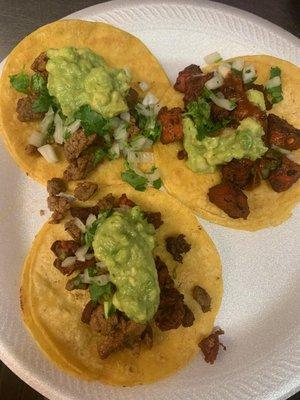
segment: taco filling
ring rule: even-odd
[[[300,131],[284,119],[272,113],[273,106],[284,101],[281,77],[281,69],[275,65],[270,68],[268,79],[262,86],[254,83],[258,76],[253,64],[246,64],[242,58],[221,63],[204,73],[198,65],[190,65],[180,72],[174,86],[175,90],[183,94],[184,109],[177,107],[169,109],[165,106],[159,111],[158,118],[162,126],[161,143],[166,144],[176,142],[182,143],[183,148],[178,151],[177,157],[185,163],[188,169],[197,174],[211,174],[219,170],[221,177],[221,182],[209,188],[207,195],[209,200],[233,219],[246,219],[251,211],[245,191],[254,191],[264,179],[272,191],[279,192],[286,191],[300,179],[300,166],[295,160],[294,151],[300,149]]]
[[[133,82],[128,68],[112,68],[105,61],[103,57],[88,48],[64,47],[56,49],[49,49],[41,53],[32,63],[33,75],[22,71],[9,77],[12,88],[25,95],[17,101],[16,110],[19,121],[26,123],[40,120],[39,129],[28,135],[27,154],[32,156],[33,164],[36,156],[42,156],[49,163],[57,163],[63,157],[69,162],[63,174],[65,181],[74,181],[84,179],[103,161],[117,159],[122,156],[125,160],[125,168],[121,178],[138,190],[143,191],[147,186],[160,187],[161,182],[157,168],[153,164],[153,155],[149,150],[160,135],[161,127],[157,120],[159,108],[158,99],[149,89],[150,85],[145,82]],[[59,150],[63,148],[63,155]]]

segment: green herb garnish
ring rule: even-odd
[[[19,92],[27,94],[29,92],[30,88],[30,76],[23,71],[19,73],[14,75],[9,76],[10,82],[13,88]]]
[[[129,167],[129,169],[121,174],[122,180],[126,182],[139,191],[145,191],[148,183],[148,180],[144,177],[140,175],[137,174],[134,170]]]
[[[86,136],[90,136],[91,134],[95,133],[99,135],[105,135],[109,131],[110,127],[109,120],[105,118],[100,114],[95,111],[88,105],[82,105],[79,109],[74,116],[75,118],[80,120]]]

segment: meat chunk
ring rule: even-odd
[[[167,251],[171,254],[174,260],[179,262],[182,263],[183,261],[183,254],[184,254],[190,251],[191,247],[191,245],[185,240],[185,236],[182,234],[177,235],[179,236],[173,237],[169,237],[165,239],[166,247]]]
[[[232,115],[233,120],[238,121],[240,121],[248,117],[250,117],[256,119],[262,126],[265,130],[267,119],[266,113],[259,108],[259,107],[252,103],[245,97],[245,98],[238,101],[237,103],[237,107],[233,110],[231,115]]]
[[[48,63],[48,58],[46,52],[42,52],[34,61],[32,65],[31,64],[31,69],[36,72],[40,73],[44,78],[45,79],[47,79],[48,75],[48,73],[46,69],[47,61]]]
[[[296,150],[300,148],[300,129],[296,129],[285,120],[273,114],[269,114],[267,120],[268,121],[267,138],[268,145],[275,145],[281,148],[292,151],[292,150]]]
[[[195,318],[193,313],[190,309],[185,303],[184,306],[184,316],[182,322],[182,326],[185,327],[189,327],[193,325]]]
[[[99,211],[109,210],[113,208],[115,203],[115,197],[110,193],[103,198],[98,201],[97,206],[99,207]]]
[[[245,188],[251,184],[253,180],[253,172],[254,162],[246,158],[240,160],[234,159],[227,164],[226,164],[221,167],[221,171],[223,179],[223,181],[228,181],[234,184],[241,189]]]
[[[242,79],[238,76],[232,73],[228,73],[223,82],[223,84],[220,89],[221,93],[223,93],[224,97],[228,99],[235,99],[235,101],[238,101],[245,98],[246,95]]]
[[[78,276],[75,277],[70,279],[69,279],[66,284],[65,288],[67,291],[78,290],[87,290],[89,286],[90,285],[82,282],[78,278]],[[61,269],[56,266],[60,271],[60,272],[64,273]],[[70,275],[70,273],[65,273],[65,275]]]
[[[201,307],[203,313],[209,312],[211,309],[211,298],[210,296],[205,289],[197,285],[193,288],[193,289],[192,293],[193,297]]]
[[[178,150],[177,157],[179,160],[183,160],[188,158],[188,155],[186,151],[184,150],[180,150],[179,152]]]
[[[70,208],[70,202],[66,197],[50,195],[47,199],[47,201],[48,207],[50,211],[53,211],[52,217],[52,221],[53,223],[57,223],[61,221],[63,219]]]
[[[19,121],[23,122],[27,122],[41,120],[44,116],[46,114],[39,112],[34,112],[32,108],[34,101],[38,98],[38,94],[31,94],[27,96],[20,98],[17,103],[17,107],[16,110]]]
[[[158,119],[161,123],[162,127],[161,141],[164,145],[175,141],[182,140],[184,135],[183,131],[182,116],[182,112],[181,108],[177,107],[168,110],[167,107],[162,107],[158,114]]]
[[[89,324],[90,322],[93,311],[96,309],[97,305],[94,301],[90,300],[85,306],[83,312],[82,311],[81,321],[84,323]]]
[[[142,340],[145,344],[148,349],[151,349],[153,345],[153,332],[152,328],[150,324],[149,323],[146,327],[146,328],[142,334],[141,338]]]
[[[144,212],[144,215],[148,223],[152,224],[156,230],[157,229],[163,224],[163,222],[161,218],[161,213],[159,212]]]
[[[77,242],[81,243],[82,236],[82,232],[78,226],[76,224],[74,219],[71,219],[65,223],[65,231],[67,231],[72,238]]]
[[[185,315],[184,296],[175,288],[163,288],[160,293],[160,303],[157,311],[155,315],[155,322],[159,329],[163,331],[174,329],[176,329],[181,325]]]
[[[230,182],[223,182],[210,188],[208,194],[209,200],[219,208],[225,212],[229,216],[235,219],[240,218],[247,219],[250,211],[248,205],[247,196],[236,186]]]
[[[63,260],[68,257],[76,255],[75,254],[75,253],[81,245],[73,240],[58,240],[53,243],[51,247],[51,251],[55,254],[55,256],[62,260]]]
[[[71,162],[70,162],[67,168],[64,172],[63,176],[66,181],[69,181],[85,179],[87,176],[96,166],[94,159],[94,152],[92,151],[90,152],[86,152],[88,153],[82,155],[75,160]]]
[[[39,151],[38,153],[38,148],[36,146],[29,144],[28,143],[25,147],[25,150],[26,154],[27,154],[31,156],[36,155],[40,155]]]
[[[95,183],[85,181],[87,182],[82,182],[77,185],[75,189],[74,194],[77,199],[82,201],[86,201],[91,198],[98,188],[98,185]]]
[[[76,160],[83,151],[88,147],[96,141],[97,135],[95,134],[88,136],[84,133],[83,129],[78,129],[77,131],[73,133],[69,139],[65,142],[64,147],[64,151],[66,158],[68,161],[72,161]]]
[[[119,198],[117,202],[117,206],[124,206],[133,207],[137,205],[133,202],[133,201],[129,199],[125,193],[123,193],[120,198]]]
[[[188,79],[186,83],[186,88],[185,93],[183,99],[185,106],[190,102],[193,101],[197,100],[197,99],[201,93],[204,87],[205,83],[213,77],[213,73],[208,73],[206,74],[202,73],[204,74],[195,75]]]
[[[58,258],[54,261],[53,265],[63,274],[68,276],[74,273],[75,271],[82,272],[87,268],[92,268],[95,264],[95,259],[93,258],[88,260],[82,261],[76,260],[70,265],[66,266],[62,266],[62,258]],[[74,280],[70,280],[68,284],[67,290],[70,290],[84,288],[86,287],[81,285],[81,281],[77,282],[77,276],[75,280],[75,277]]]
[[[129,135],[129,138],[131,138],[136,135],[139,134],[140,130],[140,129],[137,125],[136,119],[131,115],[130,118],[129,123],[129,127],[128,125],[127,131]]]
[[[47,190],[50,196],[51,195],[57,195],[62,192],[65,192],[66,190],[66,185],[64,181],[60,178],[52,178],[52,179],[47,181]]]
[[[119,322],[118,319],[118,315],[119,314],[115,313],[111,316],[107,318],[105,318],[103,305],[98,305],[96,309],[93,312],[90,319],[90,325],[92,329],[93,330],[100,333],[104,335],[110,335],[115,329]]]
[[[190,65],[183,69],[185,70],[180,71],[176,80],[176,82],[174,86],[175,90],[179,91],[180,92],[185,93],[185,92],[187,88],[187,81],[192,77],[197,76],[202,73],[202,71],[200,67],[194,64]]]
[[[75,218],[75,217],[79,218],[85,225],[87,219],[90,214],[97,215],[98,215],[99,211],[99,207],[96,205],[97,206],[89,207],[71,207],[70,210],[71,215]]]
[[[174,282],[170,275],[166,264],[157,256],[155,259],[155,263],[158,276],[158,280],[160,288],[160,289],[167,288],[173,288],[174,286]]]
[[[205,360],[207,363],[214,364],[215,361],[217,357],[220,345],[222,346],[225,351],[226,347],[221,343],[220,344],[219,337],[220,335],[225,334],[223,330],[220,329],[212,333],[206,338],[202,340],[199,344],[200,349],[203,353]]]
[[[229,111],[216,105],[217,104],[212,103],[211,106],[211,117],[214,122],[221,121],[230,117],[231,113],[231,111]]]
[[[138,102],[138,97],[139,97],[138,93],[135,89],[131,88],[129,88],[128,95],[127,93],[126,100],[129,110],[134,110],[136,105]]]
[[[271,171],[268,179],[271,186],[274,191],[279,192],[285,191],[289,189],[292,185],[296,183],[300,177],[300,165],[291,160],[285,156],[282,157],[282,162],[281,166],[276,169]]]

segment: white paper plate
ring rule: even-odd
[[[35,234],[45,219],[39,216],[39,210],[46,208],[46,194],[44,189],[20,172],[1,145],[0,150],[0,180],[1,184],[0,205],[0,257],[1,261],[0,274],[1,289],[0,294],[0,357],[15,373],[48,398],[61,400],[78,399],[96,400],[101,399],[145,399],[154,400],[165,399],[245,400],[251,399],[270,400],[287,398],[300,388],[300,355],[299,336],[300,314],[300,248],[299,244],[300,230],[299,222],[300,208],[295,211],[293,217],[278,228],[268,229],[255,233],[248,233],[235,231],[204,222],[205,227],[214,240],[222,256],[225,286],[224,301],[217,323],[227,332],[223,342],[227,345],[227,352],[220,351],[220,356],[214,366],[206,365],[200,355],[186,368],[171,378],[154,384],[130,389],[105,386],[98,383],[86,383],[68,376],[59,370],[43,356],[23,326],[19,310],[19,282],[22,263]],[[300,64],[300,43],[298,39],[272,24],[252,15],[220,4],[203,2],[162,2],[117,1],[91,7],[72,15],[77,18],[107,22],[129,31],[143,40],[160,60],[173,80],[179,69],[191,63],[202,63],[204,55],[219,49],[224,57],[246,54],[262,53],[271,54]]]

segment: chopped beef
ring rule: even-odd
[[[221,171],[223,179],[223,181],[228,181],[234,184],[241,189],[243,189],[252,184],[253,178],[253,172],[254,162],[246,158],[240,160],[234,159],[221,167]]]
[[[43,76],[45,80],[47,80],[48,74],[47,70],[46,69],[46,65],[48,61],[48,58],[46,52],[42,52],[34,61],[31,67],[32,70],[39,73]]]
[[[138,97],[139,97],[138,93],[135,89],[131,88],[130,87],[127,95],[126,100],[129,110],[134,110],[136,105],[138,102]]]
[[[245,98],[238,101],[237,103],[237,107],[233,110],[232,115],[233,120],[238,121],[240,121],[248,117],[254,118],[255,119],[261,124],[264,129],[266,128],[267,117],[265,112],[261,110],[258,106],[252,103],[245,97]]]
[[[183,261],[183,254],[184,254],[190,251],[191,247],[191,245],[190,244],[186,242],[185,237],[183,234],[179,234],[178,236],[174,237],[169,237],[165,239],[166,247],[167,251],[171,254],[174,260],[179,262],[182,263]]]
[[[186,151],[184,150],[180,150],[179,152],[178,150],[177,157],[179,160],[183,160],[188,158],[188,155]]]
[[[90,300],[85,306],[83,312],[82,311],[81,321],[84,323],[89,324],[90,322],[93,311],[96,309],[97,305],[94,301]]]
[[[267,179],[269,176],[271,171],[272,171],[280,167],[282,163],[282,159],[283,155],[279,151],[272,149],[268,149],[266,153],[260,158],[255,161],[254,169],[254,173],[263,179]]]
[[[65,192],[66,190],[66,185],[64,181],[60,178],[53,178],[47,181],[47,190],[50,196],[51,195],[57,195],[62,192]]]
[[[164,331],[173,329],[177,329],[181,325],[185,315],[184,300],[184,296],[175,288],[163,288],[160,293],[160,303],[157,311],[155,315],[155,320],[156,324],[160,330]]]
[[[174,286],[174,282],[170,275],[167,267],[165,263],[157,256],[155,259],[155,263],[157,271],[158,276],[158,280],[160,288],[160,289],[167,288],[173,288]]]
[[[50,211],[53,211],[52,217],[52,221],[53,223],[57,223],[61,221],[63,219],[70,208],[70,202],[66,197],[50,195],[47,199],[47,201],[48,207]]]
[[[205,360],[207,363],[214,364],[215,361],[217,357],[220,345],[222,346],[225,351],[227,349],[226,348],[223,344],[219,342],[219,336],[224,334],[224,330],[219,329],[218,330],[212,333],[207,337],[200,342],[199,346],[204,355]]]
[[[153,345],[153,330],[150,324],[148,324],[145,329],[141,336],[142,341],[143,341],[148,349],[151,349]]]
[[[247,196],[235,185],[230,182],[223,182],[210,188],[208,194],[209,200],[233,219],[240,218],[247,219],[249,212],[249,208],[247,200]]]
[[[203,312],[204,313],[209,312],[211,309],[211,298],[207,291],[203,288],[197,285],[193,288],[192,295],[193,297],[197,302],[200,306]]]
[[[73,161],[69,163],[69,164],[67,168],[64,172],[63,176],[65,180],[69,181],[85,179],[90,172],[96,167],[94,155],[94,151],[90,151],[84,154],[83,154]]]
[[[133,207],[137,205],[133,202],[133,201],[129,199],[125,193],[123,193],[119,199],[117,201],[117,206],[124,206]]]
[[[205,74],[203,73],[201,74],[192,76],[192,77],[187,80],[185,94],[183,98],[184,103],[186,106],[189,102],[197,100],[197,99],[201,93],[204,87],[205,83],[213,77],[213,73],[209,73]]]
[[[267,120],[268,120],[267,139],[268,145],[275,145],[281,148],[292,151],[292,150],[296,150],[300,148],[300,129],[298,129],[289,124],[287,121],[273,114],[269,114]]]
[[[90,199],[97,190],[98,189],[98,185],[95,183],[85,181],[87,182],[82,182],[77,185],[75,189],[74,194],[77,199],[82,201],[86,201]]]
[[[128,125],[127,131],[129,135],[129,138],[131,138],[136,135],[140,133],[140,129],[137,125],[136,120],[131,114],[129,122],[129,127]]]
[[[180,71],[176,80],[176,82],[174,86],[175,90],[179,91],[180,92],[185,93],[187,88],[187,83],[190,78],[202,74],[202,71],[200,67],[194,64],[190,65],[183,69],[185,70]]]
[[[96,309],[93,312],[90,319],[90,325],[92,329],[93,330],[100,333],[104,335],[110,335],[115,329],[119,322],[118,319],[118,312],[114,313],[111,317],[105,318],[103,305],[98,305]]]
[[[18,115],[18,119],[22,122],[27,122],[40,120],[43,118],[45,114],[41,112],[34,112],[32,108],[33,102],[37,99],[39,95],[37,94],[30,94],[29,96],[23,97],[18,100],[17,105],[16,111]]]
[[[65,288],[67,291],[78,290],[87,290],[89,286],[90,285],[79,281],[78,282],[78,278],[76,277],[69,279],[66,284]],[[62,273],[61,269],[57,268],[61,271]],[[67,274],[65,275],[69,275],[71,274]]]
[[[115,197],[111,194],[113,193],[110,193],[103,198],[98,201],[97,206],[99,207],[99,211],[109,210],[113,208],[114,206],[115,201]]]
[[[268,111],[272,109],[273,105],[269,100],[268,97],[267,92],[264,86],[265,85],[260,85],[253,83],[248,83],[250,84],[246,84],[246,90],[252,89],[257,90],[263,93],[266,109]]]
[[[222,108],[217,105],[213,103],[211,105],[211,117],[214,122],[221,121],[230,117],[231,111],[225,110],[227,109]]]
[[[167,144],[176,141],[182,140],[184,135],[183,131],[182,116],[182,112],[181,108],[177,107],[169,109],[169,111],[167,107],[162,107],[159,112],[157,117],[160,122],[162,126],[161,141],[163,144]]]
[[[235,99],[235,101],[238,101],[245,98],[246,95],[245,92],[242,79],[238,76],[232,73],[228,73],[223,82],[223,84],[220,89],[221,93],[223,93],[224,97],[228,99]]]
[[[87,219],[90,214],[96,215],[97,216],[99,212],[99,208],[96,204],[96,206],[90,207],[71,207],[70,210],[71,215],[75,218],[77,217],[78,218],[85,224]]]
[[[77,131],[73,133],[69,139],[65,141],[64,147],[64,151],[66,158],[68,161],[72,161],[76,160],[83,151],[88,147],[96,141],[97,135],[95,134],[89,135],[91,136],[86,136],[83,130],[84,129],[78,129]]]
[[[193,313],[190,309],[185,303],[184,306],[184,316],[182,322],[182,326],[185,327],[189,327],[193,325],[195,318]]]
[[[68,276],[75,272],[75,271],[82,272],[87,268],[93,267],[95,264],[95,258],[83,261],[75,260],[74,263],[66,267],[63,267],[61,258],[57,258],[54,262],[53,265],[63,274]],[[74,284],[76,283],[76,279],[75,279],[72,284],[74,289],[79,288]],[[67,290],[71,290],[73,289],[69,289]]]
[[[82,236],[82,232],[78,226],[76,224],[74,219],[71,219],[65,223],[65,231],[67,231],[72,238],[77,242],[81,243]]]
[[[27,154],[31,156],[36,155],[40,155],[39,151],[38,153],[38,148],[36,146],[29,144],[28,143],[25,147],[25,150],[26,154]]]
[[[293,184],[297,182],[300,177],[300,165],[291,160],[285,156],[282,157],[282,162],[281,166],[276,169],[271,171],[268,179],[271,186],[274,191],[279,192],[285,191],[289,189]]]
[[[163,220],[161,218],[161,213],[159,212],[144,212],[144,217],[146,218],[147,222],[153,225],[155,229],[157,229],[163,224]]]
[[[57,240],[52,244],[51,249],[51,250],[55,255],[55,256],[62,260],[63,260],[68,257],[73,256],[74,256],[76,252],[81,245],[73,240]]]

